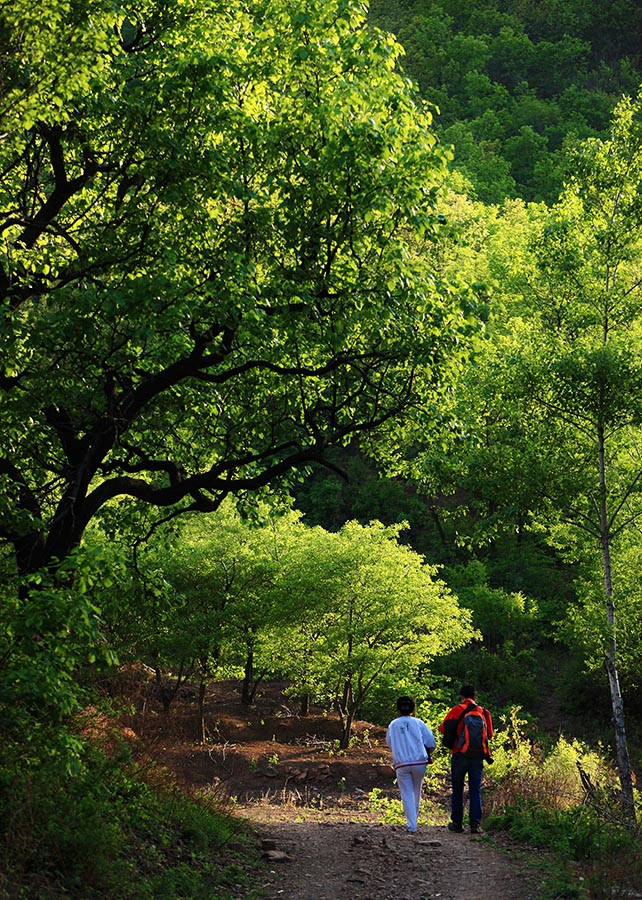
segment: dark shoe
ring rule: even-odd
[[[483,834],[483,831],[480,825],[476,823],[472,823],[470,828],[471,834]]]
[[[459,824],[452,822],[449,822],[447,827],[449,831],[457,833],[463,833],[464,830],[461,824]]]

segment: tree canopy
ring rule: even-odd
[[[640,81],[641,21],[636,0],[622,0],[618,3],[547,0],[471,0],[465,3],[448,0],[416,0],[412,3],[372,0],[371,19],[396,34],[406,50],[404,68],[417,81],[421,94],[439,107],[441,113],[438,125],[441,138],[454,144],[456,168],[468,176],[471,191],[486,202],[499,202],[506,197],[555,202],[567,174],[567,150],[570,143],[593,136],[607,136],[611,112],[623,93],[635,93]]]
[[[429,671],[437,656],[462,647],[478,634],[471,625],[471,615],[438,577],[437,569],[399,540],[403,525],[387,526],[375,521],[364,527],[353,520],[334,533],[304,524],[297,513],[274,515],[264,508],[260,523],[243,520],[231,502],[226,502],[212,516],[191,518],[178,531],[169,558],[163,545],[153,548],[142,567],[149,581],[159,569],[170,588],[164,616],[159,620],[154,592],[134,598],[131,592],[106,601],[106,612],[117,633],[135,610],[144,639],[136,648],[153,668],[193,669],[196,660],[205,671],[242,669],[242,701],[251,703],[259,683],[267,676],[288,681],[288,692],[301,700],[304,711],[311,701],[329,703],[341,716],[343,745],[348,745],[353,721],[369,695],[387,675],[403,683]]]
[[[469,302],[441,283],[413,252],[409,239],[429,236],[436,227],[435,200],[448,158],[434,138],[430,114],[395,67],[400,48],[391,37],[367,26],[359,4],[345,0],[319,0],[308,10],[296,10],[278,0],[248,6],[204,0],[170,5],[152,0],[133,9],[96,0],[67,4],[51,0],[37,8],[20,0],[1,10],[0,27],[3,37],[0,172],[2,347],[2,450],[0,454],[0,534],[14,551],[17,571],[24,574],[68,557],[94,515],[119,497],[174,513],[179,509],[214,510],[225,496],[272,485],[294,468],[324,459],[328,447],[375,428],[404,409],[421,381],[423,391],[437,383],[470,314]]]

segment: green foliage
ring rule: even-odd
[[[641,690],[638,644],[636,637],[642,624],[642,600],[638,576],[641,551],[637,535],[635,531],[616,542],[613,550],[612,567],[613,582],[617,591],[615,600],[618,616],[616,626],[620,678],[632,716],[631,726],[635,728],[639,705],[637,699]],[[560,625],[560,633],[568,645],[576,651],[583,662],[583,673],[589,682],[600,679],[609,636],[604,614],[604,603],[600,580],[600,573],[596,560],[584,559],[578,567],[577,588],[577,601],[568,609],[568,616]]]
[[[488,584],[487,570],[483,563],[476,561],[460,567],[448,569],[446,575],[449,584],[463,606],[473,611],[473,624],[483,635],[484,645],[491,650],[496,650],[507,641],[528,641],[532,639],[533,626],[537,613],[536,603],[518,592],[508,592],[500,588],[491,588]]]
[[[474,635],[468,614],[458,607],[455,598],[435,576],[437,572],[416,553],[398,542],[401,526],[385,527],[376,521],[365,527],[349,521],[337,534],[323,534],[323,552],[326,562],[321,578],[314,577],[313,589],[308,595],[299,587],[295,596],[308,601],[308,608],[299,607],[295,620],[285,628],[277,629],[269,644],[270,654],[286,663],[297,693],[334,699],[341,713],[344,726],[344,741],[348,740],[352,720],[377,680],[393,672],[399,680],[409,679],[438,656],[465,643]],[[302,558],[297,570],[302,571],[304,562]],[[311,536],[319,535],[320,529],[315,529]]]
[[[297,507],[304,513],[306,524],[319,525],[329,530],[337,530],[347,521],[354,519],[365,525],[374,520],[390,525],[412,519],[413,514],[421,515],[420,509],[401,482],[381,475],[372,461],[355,447],[333,452],[331,457],[333,464],[342,472],[343,478],[333,471],[315,470],[294,492]]]
[[[4,812],[0,826],[0,890],[3,896],[51,900],[66,897],[82,900],[174,900],[179,897],[207,900],[214,895],[221,900],[231,895],[224,885],[229,881],[246,881],[247,876],[232,855],[223,850],[232,837],[243,840],[242,829],[212,801],[190,799],[169,788],[153,789],[143,782],[125,758],[110,761],[86,747],[82,755],[82,769],[70,777],[57,759],[32,760],[26,767],[22,749],[5,742],[0,770],[0,801]]]
[[[534,263],[524,282],[528,296],[537,300],[531,335],[540,339],[525,350],[518,365],[520,387],[533,415],[550,424],[541,433],[549,474],[546,494],[551,506],[585,535],[586,546],[594,554],[594,587],[584,594],[596,596],[598,583],[602,592],[605,625],[600,639],[609,676],[619,770],[632,817],[634,809],[633,790],[625,733],[623,705],[618,675],[617,633],[619,629],[614,601],[620,589],[613,577],[618,544],[642,514],[639,489],[640,471],[638,448],[642,420],[639,298],[642,263],[640,186],[642,179],[639,150],[642,138],[640,97],[621,101],[616,110],[608,141],[589,141],[578,150],[573,178],[543,232],[533,241]]]
[[[369,804],[371,809],[381,815],[381,821],[385,824],[401,824],[405,822],[405,818],[400,799],[381,797],[381,789],[377,788],[373,788],[368,795]]]
[[[431,113],[395,66],[401,50],[391,36],[367,25],[361,5],[351,0],[318,0],[303,13],[277,0],[251,7],[209,0],[170,5],[152,0],[132,9],[95,0],[48,0],[39,14],[21,0],[0,9],[2,104],[0,111],[0,221],[4,238],[0,255],[1,347],[0,540],[20,601],[8,594],[10,633],[0,655],[0,666],[12,668],[4,694],[32,689],[63,713],[75,703],[64,665],[16,677],[36,629],[45,632],[52,657],[72,658],[76,639],[98,652],[97,608],[69,599],[66,590],[83,573],[67,566],[92,522],[103,517],[106,531],[137,543],[162,520],[186,511],[213,512],[229,496],[253,497],[268,489],[285,490],[295,471],[325,460],[326,452],[401,415],[416,394],[438,395],[448,380],[449,358],[459,354],[462,338],[476,328],[473,296],[437,279],[416,248],[439,230],[435,206],[451,154],[434,139]],[[140,631],[141,644],[161,634],[165,655],[181,655],[172,642],[170,605],[179,603],[159,577],[141,585],[121,568],[117,575],[129,598],[142,591],[154,613]],[[123,603],[121,633],[138,625]]]
[[[137,608],[130,594],[115,595],[104,611],[114,633],[133,613],[142,623],[135,647],[155,669],[162,662],[173,667],[198,660],[212,674],[220,665],[244,665],[246,683],[250,673],[255,682],[266,676],[288,679],[292,695],[338,703],[345,717],[347,741],[352,719],[380,679],[411,682],[436,657],[467,642],[474,635],[468,612],[459,608],[455,598],[419,555],[398,541],[402,526],[385,526],[375,522],[365,527],[350,521],[337,534],[303,524],[298,513],[279,514],[266,508],[257,522],[244,521],[232,503],[224,504],[214,516],[189,521],[175,536],[171,556],[166,556],[163,544],[139,559],[150,571],[163,573],[160,580],[169,586],[172,602],[163,606],[166,616],[158,621],[148,595],[139,594]],[[244,683],[244,700],[252,700],[251,684]]]
[[[527,736],[519,708],[513,708],[502,720],[493,743],[494,765],[485,769],[487,817],[484,824],[489,830],[503,829],[520,842],[546,850],[551,856],[544,897],[589,898],[593,900],[606,900],[641,884],[642,863],[636,832],[628,827],[616,786],[616,774],[606,761],[601,746],[591,746],[561,737],[547,749]]]
[[[581,807],[559,810],[551,810],[531,801],[526,801],[506,810],[500,817],[487,820],[488,828],[501,827],[518,840],[558,853],[562,858],[579,861],[605,859],[636,848],[635,839],[623,829],[609,828],[594,812]]]
[[[587,775],[590,782],[601,790],[613,789],[615,782],[614,773],[607,764],[601,747],[590,748],[577,740],[568,740],[561,735],[551,747],[536,743],[536,733],[527,734],[527,723],[519,707],[511,707],[507,713],[498,718],[493,746],[494,765],[486,773],[501,786],[493,795],[493,808],[512,805],[516,798],[539,804],[544,808],[564,810],[579,805],[586,796],[586,789],[580,774],[580,769]]]
[[[415,364],[436,365],[445,340],[451,347],[463,324],[458,298],[437,285],[405,237],[431,234],[436,227],[434,203],[448,153],[436,145],[430,120],[407,81],[393,72],[399,49],[391,38],[366,26],[358,4],[323,2],[300,16],[278,2],[252,11],[202,0],[171,12],[153,3],[132,22],[121,12],[104,14],[87,0],[81,16],[102,50],[61,43],[75,67],[101,81],[100,90],[70,77],[57,104],[42,96],[43,83],[59,87],[56,54],[41,49],[51,39],[46,17],[28,17],[33,28],[23,75],[8,83],[7,109],[12,111],[2,148],[3,185],[0,206],[6,227],[3,289],[8,316],[3,330],[7,427],[14,443],[5,448],[2,498],[14,545],[56,522],[60,559],[107,500],[124,495],[165,507],[186,501],[212,510],[224,495],[258,488],[322,456],[321,445],[338,444],[394,414]],[[92,445],[94,456],[73,499],[74,529],[64,514],[72,499],[67,472]],[[2,26],[19,43],[28,14],[23,3],[3,9]],[[56,200],[25,224],[13,213],[25,191],[36,210],[51,184]],[[38,488],[40,449],[60,477],[42,497]],[[384,384],[396,369],[401,395],[381,406]],[[46,66],[37,79],[29,79],[30,61]],[[61,5],[54,18],[73,31]],[[35,106],[37,123],[22,108]],[[48,378],[54,358],[58,378]]]
[[[399,696],[406,695],[415,699],[418,714],[434,731],[447,710],[451,692],[446,684],[446,677],[435,674],[435,669],[439,667],[435,661],[427,671],[422,665],[416,672],[405,675],[395,671],[383,672],[372,686],[360,709],[360,715],[367,721],[386,726],[396,714],[396,701]]]
[[[101,617],[96,602],[97,585],[110,586],[112,581],[107,558],[95,547],[76,551],[58,567],[55,577],[49,571],[37,571],[24,580],[25,591],[19,590],[19,579],[13,578],[0,592],[0,606],[4,626],[0,636],[0,706],[4,723],[26,742],[39,742],[51,723],[59,723],[78,710],[83,695],[78,683],[84,670],[91,666],[109,666],[115,662],[115,655],[101,638]]]
[[[400,825],[405,824],[406,820],[403,810],[401,800],[396,798],[382,797],[380,788],[373,788],[368,795],[369,809],[380,817],[380,821],[384,824],[393,825]],[[438,824],[443,824],[439,815],[435,816],[435,811],[424,795],[417,820],[418,825],[431,826]],[[423,784],[428,788],[426,780]]]
[[[488,556],[489,588],[536,596],[548,636],[560,635],[559,624],[569,609],[581,640],[573,643],[588,650],[594,671],[601,651],[607,653],[621,772],[627,780],[622,705],[616,680],[615,638],[631,624],[617,621],[612,599],[620,604],[623,594],[612,576],[623,573],[616,556],[636,540],[632,527],[640,515],[639,445],[641,418],[639,311],[641,262],[640,227],[640,99],[624,99],[617,107],[608,139],[587,141],[576,149],[566,191],[552,211],[506,205],[492,218],[459,201],[453,225],[466,241],[462,262],[470,265],[470,246],[482,246],[483,273],[494,287],[486,329],[487,341],[475,347],[472,363],[453,392],[445,441],[449,453],[414,456],[412,474],[424,480],[426,493],[437,498],[445,535],[454,532],[466,555]],[[533,591],[516,564],[523,547],[538,548],[542,560],[548,543],[552,578],[543,597],[542,580]],[[477,674],[496,685],[495,656],[486,659],[481,655],[472,663],[489,664],[486,673],[478,666]],[[602,595],[603,625],[596,628],[598,585]],[[419,437],[408,428],[409,446],[414,451]],[[484,600],[480,590],[470,595],[471,606]],[[582,535],[570,540],[569,521]],[[574,588],[583,598],[574,613]],[[499,595],[493,596],[498,608],[506,608]],[[533,694],[522,697],[529,704],[536,700]],[[627,605],[635,618],[635,601]],[[491,609],[491,592],[484,604]]]
[[[227,501],[209,518],[187,517],[181,527],[161,535],[138,554],[138,593],[112,596],[105,604],[111,630],[123,641],[131,640],[129,650],[154,667],[162,665],[177,668],[181,663],[197,661],[206,674],[222,666],[242,666],[258,645],[261,632],[272,628],[281,613],[274,599],[274,585],[282,573],[282,557],[286,557],[288,546],[301,528],[297,514],[285,514],[261,505],[256,510],[256,521],[243,519],[232,502]],[[134,615],[134,627],[123,631],[123,626]]]
[[[536,677],[539,665],[537,653],[538,644],[542,641],[541,624],[536,604],[523,594],[490,587],[486,564],[477,559],[466,565],[444,569],[444,577],[463,607],[471,611],[473,625],[483,637],[470,646],[446,655],[435,662],[434,671],[443,676],[452,678],[454,673],[463,681],[470,681],[483,691],[491,693],[496,702],[503,703],[506,699],[530,707],[537,701]]]
[[[455,166],[470,180],[478,197],[486,202],[499,202],[506,196],[554,201],[563,186],[566,166],[562,150],[568,142],[606,133],[611,112],[622,94],[636,92],[640,81],[640,26],[635,2],[628,0],[608,8],[602,4],[542,2],[535,4],[517,0],[455,4],[442,0],[420,0],[414,3],[374,2],[371,7],[372,19],[395,33],[406,50],[405,68],[418,84],[423,95],[440,108],[439,133],[455,147]]]

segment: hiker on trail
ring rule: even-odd
[[[391,751],[398,785],[409,834],[415,834],[421,795],[421,790],[427,764],[432,761],[431,754],[436,745],[433,733],[421,719],[414,717],[415,701],[406,695],[397,699],[398,716],[387,727],[386,742]]]
[[[449,710],[438,730],[444,737],[444,745],[452,749],[451,762],[451,820],[448,826],[449,831],[463,833],[464,789],[466,777],[468,777],[470,830],[472,834],[481,834],[482,804],[481,789],[484,761],[491,763],[492,759],[488,746],[488,741],[493,735],[493,726],[490,712],[475,702],[475,687],[470,684],[462,684],[460,691],[461,702]]]

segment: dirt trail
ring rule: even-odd
[[[206,713],[211,742],[204,744],[198,737],[193,696],[187,694],[168,717],[143,713],[125,722],[135,747],[168,770],[185,789],[210,792],[233,801],[235,813],[248,820],[264,840],[264,859],[258,874],[266,900],[537,900],[546,877],[546,857],[500,838],[449,833],[444,825],[420,825],[415,836],[408,835],[404,826],[381,824],[382,814],[368,799],[375,789],[383,802],[399,799],[383,727],[364,722],[355,723],[353,740],[348,750],[338,750],[338,721],[320,709],[303,718],[285,704],[282,684],[266,684],[251,709],[239,702],[239,682],[218,682],[211,687]],[[433,823],[448,821],[449,788],[445,769],[442,779],[425,786],[425,803]]]
[[[340,821],[314,822],[264,822],[258,825],[264,839],[265,869],[261,876],[266,900],[376,900],[487,900],[536,900],[545,877],[535,855],[512,848],[509,852],[490,838],[451,833],[444,827],[420,827],[415,835],[408,835],[405,827]]]

